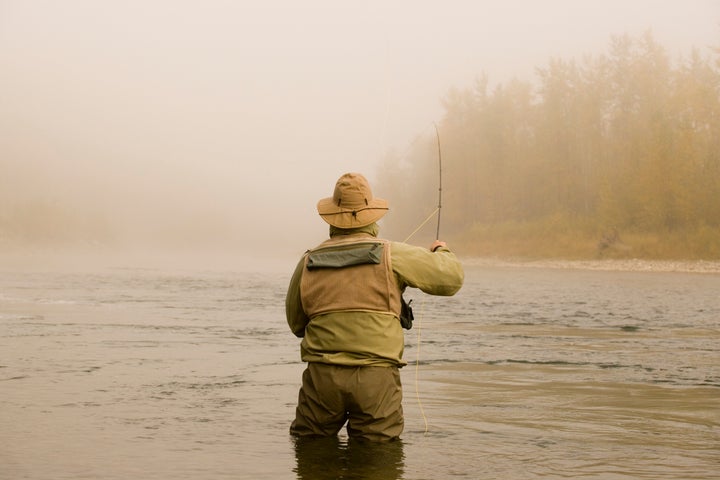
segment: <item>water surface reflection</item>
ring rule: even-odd
[[[297,465],[295,470],[298,480],[374,479],[375,480],[393,480],[403,478],[404,466],[404,456],[402,439],[384,443],[363,441],[355,439],[343,440],[337,437],[326,438],[293,438]]]

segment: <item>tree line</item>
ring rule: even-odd
[[[550,243],[583,243],[581,256],[602,247],[602,240],[621,243],[620,239],[636,237],[638,242],[691,239],[688,256],[720,257],[720,49],[709,49],[705,55],[698,48],[674,61],[649,32],[639,37],[621,36],[611,38],[607,53],[568,60],[554,58],[538,69],[536,82],[515,79],[491,89],[486,75],[467,88],[450,90],[443,101],[444,115],[437,125],[441,149],[437,149],[435,131],[422,133],[405,153],[390,152],[379,169],[379,187],[391,201],[395,211],[389,233],[399,237],[413,229],[424,212],[431,212],[438,200],[438,157],[442,158],[442,218],[444,235],[454,237],[471,253],[494,253],[482,240],[495,235],[498,245],[512,241],[526,245],[525,253],[531,253],[533,240],[550,239]],[[675,245],[674,256],[682,255],[682,245]],[[633,254],[643,251],[638,244]]]

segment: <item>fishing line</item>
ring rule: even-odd
[[[424,298],[422,298],[419,315],[417,315],[417,348],[415,366],[415,389],[418,406],[424,422],[424,434],[428,433],[428,423],[420,397],[419,386],[420,343],[421,337],[422,318],[424,303]],[[386,75],[386,105],[381,134],[381,145],[385,146],[385,134],[387,129],[390,112],[390,103],[392,94],[392,90],[389,79]],[[437,212],[438,214],[437,237],[439,237],[440,220],[439,215],[439,211],[441,203],[439,202],[437,207],[402,243],[407,243],[411,237],[417,233],[423,226],[428,223]],[[418,136],[408,145],[400,156],[400,160],[403,160],[414,145],[421,137]],[[387,35],[385,37],[386,42],[385,46],[386,54],[389,49]],[[439,141],[439,135],[435,126],[438,145],[438,153],[440,148]]]
[[[417,323],[417,346],[415,366],[415,386],[416,398],[418,405],[424,424],[424,434],[428,434],[428,421],[426,416],[424,410],[420,396],[419,387],[419,371],[421,344],[422,318],[424,307],[424,296],[422,296],[420,312],[416,317]],[[436,123],[433,124],[435,128],[438,152],[439,181],[438,194],[438,203],[437,208],[402,242],[405,243],[418,231],[437,213],[437,219],[436,240],[439,240],[440,226],[440,214],[442,206],[442,159],[439,133]]]
[[[403,242],[403,243],[407,243],[408,240],[413,236],[426,224],[431,220],[433,216],[437,213],[439,214],[439,206],[407,237],[406,238]]]
[[[419,314],[417,317],[418,322],[417,329],[417,347],[415,367],[415,387],[416,397],[419,409],[424,422],[424,434],[427,434],[428,430],[428,423],[420,397],[419,388],[419,372],[420,352],[421,338],[422,316],[424,308],[424,297],[423,297]]]
[[[439,240],[442,202],[442,164],[441,149],[439,131],[436,123],[432,122],[435,129],[437,145],[439,174],[438,203],[437,208],[432,212],[428,216],[402,243],[405,243],[430,221],[435,214],[437,215],[436,240]],[[424,434],[428,433],[428,421],[421,401],[419,389],[419,369],[421,345],[421,341],[422,319],[424,307],[424,295],[420,307],[420,311],[417,317],[417,348],[415,366],[415,389],[417,402],[424,424]],[[385,115],[383,120],[382,131],[381,145],[385,145],[385,135],[387,128],[390,111],[390,102],[392,95],[392,89],[388,78],[386,75],[386,104]],[[414,145],[421,137],[419,135],[409,144],[400,156],[400,160],[403,160]],[[386,44],[385,46],[386,54],[389,48],[387,34],[385,38]]]

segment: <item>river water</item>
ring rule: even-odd
[[[411,363],[402,370],[406,429],[400,442],[382,446],[351,443],[343,432],[338,438],[296,443],[288,435],[304,365],[299,361],[299,342],[285,326],[283,301],[294,260],[281,268],[254,270],[229,264],[217,269],[116,267],[60,269],[0,269],[0,479],[392,479],[509,479],[566,478],[627,479],[720,479],[720,273],[622,271],[478,264],[466,266],[466,284],[455,298],[428,297],[415,290],[408,291],[416,313],[415,328],[407,332],[405,357]]]

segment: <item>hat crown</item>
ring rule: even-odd
[[[349,209],[357,209],[367,207],[373,199],[372,191],[366,179],[363,175],[359,174],[348,173],[343,175],[337,182],[333,194],[333,203],[340,208]]]

